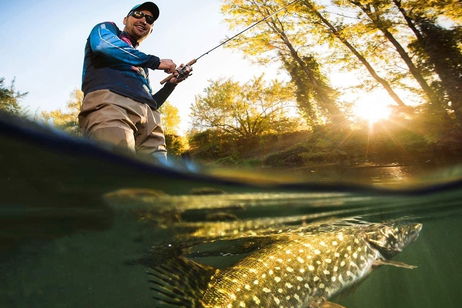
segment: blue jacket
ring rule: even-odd
[[[162,104],[175,87],[175,84],[167,84],[153,96],[151,87],[148,78],[149,74],[148,69],[157,69],[160,63],[160,59],[155,56],[143,53],[136,49],[136,43],[125,33],[119,30],[117,26],[111,22],[105,22],[97,25],[93,28],[87,40],[85,52],[82,81],[82,90],[85,95],[96,90],[106,89],[118,94],[149,105],[156,109]]]

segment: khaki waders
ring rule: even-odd
[[[79,116],[79,125],[83,133],[93,139],[120,147],[127,148],[137,153],[148,154],[161,161],[166,159],[166,149],[165,138],[161,124],[161,117],[159,112],[146,104],[138,102],[127,97],[119,95],[108,90],[100,90],[89,93],[85,96]]]

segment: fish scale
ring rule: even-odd
[[[278,234],[276,241],[252,253],[233,266],[223,270],[216,270],[209,275],[210,279],[200,298],[191,299],[194,303],[199,303],[197,307],[211,308],[258,307],[273,307],[316,308],[326,304],[328,299],[348,287],[366,277],[375,265],[386,264],[410,268],[410,266],[389,260],[385,256],[389,257],[398,253],[419,235],[421,224],[371,224],[346,226],[332,231],[306,234],[298,233]]]
[[[203,302],[212,307],[236,307],[261,305],[262,307],[291,306],[297,307],[332,296],[335,290],[342,289],[367,273],[372,268],[372,262],[377,256],[364,239],[358,240],[356,233],[345,236],[340,241],[337,234],[327,234],[321,242],[318,236],[290,236],[286,241],[271,245],[261,250],[250,258],[246,258],[233,267],[212,278],[209,290],[204,294]],[[360,256],[366,260],[360,263]],[[359,258],[352,258],[354,253]]]

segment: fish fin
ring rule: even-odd
[[[376,266],[387,265],[401,268],[410,269],[414,269],[418,267],[416,266],[407,264],[403,262],[391,260],[376,260],[373,265]]]
[[[327,301],[323,302],[320,306],[320,308],[347,308],[339,304],[334,303],[329,301]]]
[[[188,256],[194,258],[211,257],[231,255],[239,255],[247,253],[247,254],[260,249],[274,243],[278,241],[278,237],[264,236],[253,236],[246,238],[240,238],[220,240],[214,242],[215,245],[212,245],[205,250],[197,249],[193,252],[187,254]],[[221,245],[223,242],[227,246]]]
[[[196,308],[203,307],[200,301],[213,275],[218,272],[218,269],[206,265],[200,264],[192,260],[180,256],[166,261],[166,262],[150,268],[147,272],[151,285],[151,289],[154,293],[153,297],[159,305],[166,304],[171,306]]]

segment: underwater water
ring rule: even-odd
[[[461,274],[462,188],[414,195],[399,195],[374,193],[257,191],[253,192],[227,192],[209,187],[201,190],[196,189],[187,194],[173,195],[146,189],[124,189],[104,194],[103,200],[96,200],[79,209],[74,204],[71,209],[35,208],[20,208],[20,204],[2,205],[1,214],[3,247],[0,262],[0,307],[171,307],[153,299],[159,297],[150,282],[149,269],[174,257],[183,256],[200,263],[224,269],[265,246],[265,240],[313,227],[310,232],[316,232],[317,224],[333,225],[346,219],[361,222],[405,221],[422,223],[423,227],[419,237],[394,258],[418,268],[410,269],[383,266],[376,269],[358,287],[332,300],[346,307],[459,307]]]
[[[86,143],[50,132],[38,136],[14,127],[0,125],[4,133],[0,138],[3,147],[0,157],[1,178],[0,219],[0,307],[196,307],[200,302],[220,307],[220,297],[235,298],[230,307],[239,307],[244,300],[247,307],[308,307],[316,303],[299,300],[309,292],[317,296],[329,290],[329,300],[345,307],[460,307],[461,298],[462,264],[462,195],[461,168],[456,166],[419,173],[407,166],[394,166],[342,173],[292,179],[278,171],[254,172],[247,170],[214,170],[190,171],[154,167],[128,157],[115,155]],[[370,261],[374,264],[372,272],[358,284],[348,289],[342,286],[363,278],[359,268]],[[371,259],[378,250],[389,263],[380,265]],[[384,246],[403,244],[390,256]],[[413,234],[403,232],[412,225]]]

